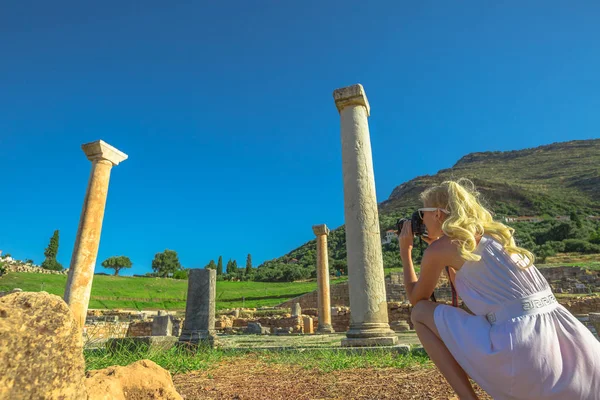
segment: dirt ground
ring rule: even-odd
[[[330,399],[457,399],[453,391],[442,376],[436,369],[419,367],[412,370],[402,369],[357,369],[343,370],[326,373],[305,369],[300,366],[280,364],[271,364],[250,360],[240,360],[233,363],[224,362],[214,369],[173,376],[173,380],[176,388],[185,400],[200,399],[270,400],[285,399],[305,400]],[[483,399],[492,398],[476,387],[477,394]]]

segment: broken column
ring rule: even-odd
[[[368,121],[370,108],[363,86],[358,84],[333,91],[333,95],[341,120],[341,132],[347,255],[349,281],[351,320],[349,329],[346,333],[347,338],[342,341],[342,346],[362,346],[393,345],[397,343],[397,337],[389,327],[378,213]]]
[[[334,330],[331,324],[331,310],[329,274],[329,269],[327,243],[327,239],[330,231],[325,224],[312,226],[314,234],[317,236],[317,270],[318,292],[318,333],[333,333]]]
[[[127,155],[101,140],[81,145],[88,159],[92,162],[92,168],[85,196],[69,270],[67,282],[64,295],[64,299],[71,309],[80,327],[84,327],[90,297],[95,265],[98,251],[110,177],[112,167],[127,159]]]
[[[184,325],[179,340],[181,342],[188,342],[194,344],[204,343],[212,346],[216,343],[215,320],[216,271],[211,269],[191,269],[189,272],[188,283],[188,287]]]
[[[294,303],[293,307],[292,308],[292,317],[298,317],[302,315],[302,312],[301,307],[299,303]]]

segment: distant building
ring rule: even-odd
[[[505,217],[505,222],[541,222],[543,219],[541,217],[533,216],[519,216],[517,217]]]
[[[504,217],[504,221],[507,222],[530,222],[534,223],[541,222],[545,219],[544,218],[540,216],[520,216],[516,217],[512,216],[514,217]],[[554,217],[555,220],[560,221],[569,221],[571,220],[570,216],[562,215]]]
[[[397,240],[398,235],[397,235],[396,231],[392,230],[387,230],[384,237],[382,241],[382,245],[388,244],[395,240]]]

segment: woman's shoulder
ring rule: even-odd
[[[453,258],[455,254],[458,254],[458,249],[456,244],[452,242],[452,241],[449,237],[444,235],[438,239],[431,243],[427,249],[428,252],[444,258]]]
[[[447,260],[447,264],[457,270],[461,268],[465,261],[460,254],[459,247],[457,243],[447,236],[444,235],[440,238],[431,244],[428,249],[433,253]],[[478,246],[480,242],[484,237],[476,237],[477,242]]]
[[[452,251],[452,250],[457,248],[457,246],[452,240],[452,239],[445,235],[444,235],[430,244],[429,248],[433,251],[438,252],[443,252]]]

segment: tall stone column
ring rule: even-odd
[[[370,108],[363,86],[358,84],[352,86],[335,90],[333,94],[336,106],[340,114],[344,192],[347,255],[349,281],[351,320],[349,329],[346,333],[347,338],[342,341],[342,346],[360,346],[393,345],[397,343],[397,337],[389,327],[378,213],[368,121]]]
[[[181,342],[189,342],[193,344],[205,343],[211,346],[215,344],[216,339],[215,324],[215,307],[216,285],[216,270],[210,269],[190,269],[188,279],[188,287],[184,325],[179,340]]]
[[[84,327],[90,296],[95,265],[98,251],[111,171],[112,167],[127,159],[127,155],[101,140],[81,145],[88,159],[92,162],[92,168],[85,196],[74,248],[72,255],[64,299],[71,309],[77,322]]]
[[[316,225],[312,227],[314,233],[317,237],[317,270],[318,292],[318,324],[317,333],[333,333],[334,330],[331,324],[331,307],[330,294],[329,271],[328,259],[327,238],[330,231],[325,224],[320,225]]]

